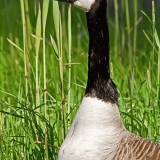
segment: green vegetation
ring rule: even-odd
[[[79,105],[84,94],[87,78],[87,64],[88,36],[86,24],[85,15],[82,11],[66,4],[61,4],[48,0],[31,2],[26,0],[21,0],[17,1],[0,1],[0,105],[0,159],[7,160],[18,160],[23,159],[32,160],[51,160],[57,157],[58,148],[61,144],[73,119]],[[156,29],[159,25],[155,17],[154,2],[152,8],[152,13],[146,14],[140,11],[142,7],[137,0],[134,0],[132,11],[130,11],[128,0],[122,0],[121,5],[118,5],[118,0],[114,0],[115,4],[115,14],[109,13],[109,22],[111,46],[111,69],[112,77],[119,89],[119,103],[122,119],[127,129],[141,136],[160,143],[160,42]],[[118,7],[122,11],[118,12]]]

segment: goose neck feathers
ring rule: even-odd
[[[96,3],[92,4],[91,9],[86,13],[88,30],[89,34],[89,46],[88,59],[89,57],[88,64],[88,79],[86,91],[86,96],[95,97],[96,97],[104,101],[113,103],[117,103],[118,95],[117,91],[116,86],[113,82],[110,77],[109,56],[109,35],[107,19],[106,14],[108,13],[106,12],[107,2],[105,1],[99,1]]]

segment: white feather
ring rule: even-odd
[[[59,154],[59,160],[99,160],[103,159],[106,155],[108,155],[108,159],[112,159],[115,154],[116,150],[116,148],[119,144],[121,140],[124,135],[126,130],[120,118],[118,107],[116,104],[107,103],[100,100],[96,98],[86,97],[84,97],[76,115],[68,134],[60,149]]]
[[[80,8],[86,12],[89,11],[89,10],[94,2],[96,1],[94,0],[78,0],[74,2],[74,5],[78,7],[79,8]]]

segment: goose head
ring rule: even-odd
[[[88,12],[88,11],[97,9],[100,5],[102,1],[103,2],[107,0],[57,0],[61,2],[66,2],[75,6],[81,9],[86,12]]]

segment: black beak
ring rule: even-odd
[[[75,0],[54,0],[60,2],[65,2],[71,4],[73,4]]]
[[[69,0],[54,0],[57,1],[62,2],[71,3],[71,1]]]

